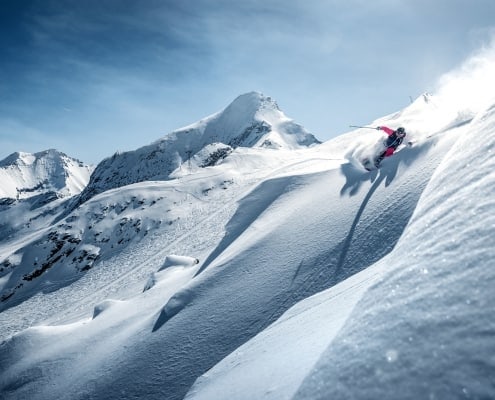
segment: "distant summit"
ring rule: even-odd
[[[223,110],[186,127],[174,131],[152,144],[130,152],[118,153],[104,160],[97,166],[89,184],[78,200],[76,206],[94,196],[107,190],[147,180],[166,180],[173,171],[193,156],[204,149],[220,143],[231,149],[239,147],[254,147],[276,149],[297,149],[321,143],[314,136],[284,114],[273,99],[257,92],[249,92],[238,97]]]
[[[237,97],[231,104],[222,111],[199,122],[175,132],[190,132],[195,129],[201,132],[202,139],[206,140],[208,144],[219,142],[232,146],[281,148],[293,149],[320,143],[314,136],[305,130],[302,126],[285,116],[273,99],[257,92],[250,92]]]
[[[93,168],[56,150],[51,149],[45,151],[34,153],[17,152],[12,154],[0,161],[0,198],[23,199],[51,192],[59,197],[65,197],[79,194],[87,184]]]

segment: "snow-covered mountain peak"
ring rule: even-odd
[[[300,125],[294,122],[283,113],[272,98],[257,92],[250,92],[239,96],[227,107],[208,121],[204,131],[205,136],[212,138],[218,137],[220,142],[235,146],[255,147],[284,148],[292,149],[319,143],[317,139]]]
[[[32,165],[42,159],[60,160],[64,158],[69,158],[67,155],[54,149],[50,149],[35,153],[31,153],[19,151],[11,154],[4,159],[0,161],[0,167],[17,165],[18,166],[25,166]]]
[[[35,159],[34,155],[30,153],[20,152],[14,152],[8,156],[4,159],[0,161],[0,167],[4,167],[8,166],[17,165],[21,164],[28,165],[32,164]]]
[[[257,92],[250,92],[239,96],[223,110],[190,125],[172,132],[156,142],[133,151],[115,154],[98,165],[88,186],[82,194],[76,205],[80,204],[96,194],[119,187],[148,180],[168,180],[176,169],[200,152],[203,158],[209,156],[204,153],[204,149],[209,148],[217,150],[221,146],[223,154],[227,156],[230,151],[238,147],[254,147],[276,149],[298,149],[321,143],[314,136],[284,114],[273,99]],[[203,166],[213,166],[209,163]]]
[[[223,114],[235,119],[239,119],[239,120],[247,118],[256,119],[262,119],[263,116],[271,112],[277,112],[282,113],[277,104],[273,99],[258,92],[249,92],[239,96],[224,110]]]
[[[239,96],[229,105],[224,109],[198,122],[175,131],[158,142],[169,142],[171,138],[175,140],[185,134],[190,137],[184,139],[187,146],[191,146],[191,136],[195,134],[200,136],[203,143],[210,144],[219,142],[234,147],[261,147],[294,149],[320,143],[315,137],[298,124],[286,116],[280,109],[275,100],[258,92],[249,92]]]
[[[7,198],[26,198],[49,192],[55,192],[61,196],[70,196],[80,193],[89,181],[89,177],[93,169],[91,166],[85,164],[80,161],[70,157],[63,153],[53,149],[49,149],[38,153],[17,152],[13,153],[4,159],[0,161],[0,197]]]

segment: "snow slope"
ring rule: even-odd
[[[495,105],[481,112],[461,135],[449,130],[436,146],[453,133],[458,139],[437,168],[421,196],[413,215],[393,250],[377,263],[335,286],[299,303],[288,311],[275,323],[232,353],[199,379],[188,394],[187,399],[202,399],[225,398],[248,399],[319,399],[336,398],[419,399],[492,398],[495,394],[494,372],[495,330],[493,285],[495,281],[492,264],[495,253],[494,191]],[[485,148],[478,147],[471,138],[480,134],[487,139]]]
[[[1,325],[10,327],[0,347],[0,392],[5,399],[147,398],[151,399],[212,398],[397,398],[397,393],[406,398],[491,398],[495,393],[491,378],[494,372],[493,277],[489,264],[493,256],[493,151],[495,140],[495,100],[482,109],[468,113],[444,106],[444,99],[425,95],[403,111],[375,121],[373,125],[406,126],[414,145],[403,148],[377,171],[366,173],[354,162],[382,142],[380,132],[357,130],[318,146],[293,148],[237,147],[210,164],[209,156],[224,148],[224,143],[202,152],[161,181],[140,181],[114,189],[96,193],[52,230],[56,236],[69,232],[89,236],[107,255],[77,279],[54,291],[40,291],[0,313]],[[482,133],[488,146],[482,149],[473,138]],[[161,218],[163,222],[147,232],[142,227]],[[91,232],[79,232],[91,220]]]

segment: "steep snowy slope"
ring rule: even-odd
[[[271,98],[255,92],[251,92],[238,97],[224,110],[191,125],[173,132],[156,142],[135,151],[118,154],[101,162],[93,175],[89,184],[78,200],[77,206],[95,195],[107,190],[146,180],[168,179],[170,174],[185,161],[209,145],[221,143],[227,152],[240,146],[247,147],[257,147],[295,149],[320,143],[317,139],[298,124],[286,117]]]
[[[48,150],[43,152],[33,154],[27,153],[14,153],[9,156],[0,162],[0,198],[22,199],[51,192],[63,197],[70,196],[80,193],[84,188],[88,182],[93,168],[60,152],[53,150]]]
[[[351,392],[355,398],[366,398],[371,394],[374,398],[393,399],[398,390],[408,399],[427,398],[493,398],[495,394],[495,358],[495,305],[493,260],[495,256],[495,239],[494,196],[495,104],[478,114],[469,128],[446,156],[428,187],[411,223],[394,252],[376,267],[385,269],[379,281],[365,295],[334,342],[330,345],[303,383],[295,398],[341,398]],[[473,137],[484,137],[484,146],[478,146]],[[374,328],[364,332],[372,324]]]
[[[397,115],[382,119],[380,123],[396,127],[408,117],[416,145],[404,148],[374,173],[367,173],[344,159],[344,155],[358,155],[366,146],[380,141],[380,134],[358,131],[316,147],[294,151],[276,151],[269,149],[237,149],[219,165],[188,174],[186,170],[176,173],[188,186],[175,186],[173,190],[183,190],[200,202],[203,219],[191,216],[189,229],[175,232],[176,243],[172,246],[145,238],[126,255],[132,260],[121,270],[121,258],[108,259],[106,276],[103,268],[92,268],[79,281],[63,290],[33,298],[0,314],[12,320],[18,313],[43,304],[51,309],[45,313],[46,325],[28,329],[7,340],[0,348],[0,364],[9,366],[0,376],[0,387],[6,398],[27,397],[38,399],[59,398],[131,398],[136,397],[182,399],[197,378],[239,347],[264,330],[297,302],[328,288],[371,266],[391,252],[403,234],[428,182],[455,141],[469,132],[470,122],[447,119],[438,132],[424,132],[414,127],[414,114],[419,122],[430,115],[430,102],[423,101]],[[200,258],[200,263],[162,264],[168,253]],[[122,192],[118,190],[97,196],[86,206],[114,197]],[[327,341],[319,345],[304,366],[314,365]],[[235,184],[223,188],[219,185],[229,173]],[[353,292],[349,304],[357,302],[364,290]],[[199,187],[209,180],[218,184],[206,186],[199,197]],[[101,278],[108,286],[90,287]],[[334,327],[345,326],[346,313]],[[88,302],[97,305],[94,313],[87,310]],[[128,188],[144,190],[144,182]],[[70,322],[66,325],[48,326],[54,322]],[[66,296],[74,300],[67,305]],[[216,393],[224,393],[221,385]]]
[[[494,186],[495,104],[479,114],[462,134],[436,170],[421,197],[412,218],[392,252],[372,266],[338,285],[301,302],[287,312],[274,324],[230,355],[197,381],[186,399],[216,399],[221,392],[221,398],[252,399],[329,399],[421,399],[486,399],[494,397],[495,351],[495,295],[493,289],[495,274],[492,265],[495,254]],[[485,147],[478,147],[472,137],[481,135],[485,140]]]

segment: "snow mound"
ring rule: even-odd
[[[187,256],[169,255],[167,255],[162,265],[159,269],[158,271],[161,271],[168,268],[175,266],[179,266],[186,267],[195,265],[199,263],[199,259]]]
[[[104,312],[112,307],[116,306],[115,305],[123,303],[122,301],[115,300],[111,299],[107,299],[94,307],[93,315],[93,319],[94,319]]]
[[[195,266],[199,263],[199,259],[187,256],[167,255],[163,263],[157,271],[152,273],[148,279],[143,290],[143,291],[147,291],[156,286],[165,282],[169,282],[174,276],[179,274],[183,274],[184,270],[191,267]]]

